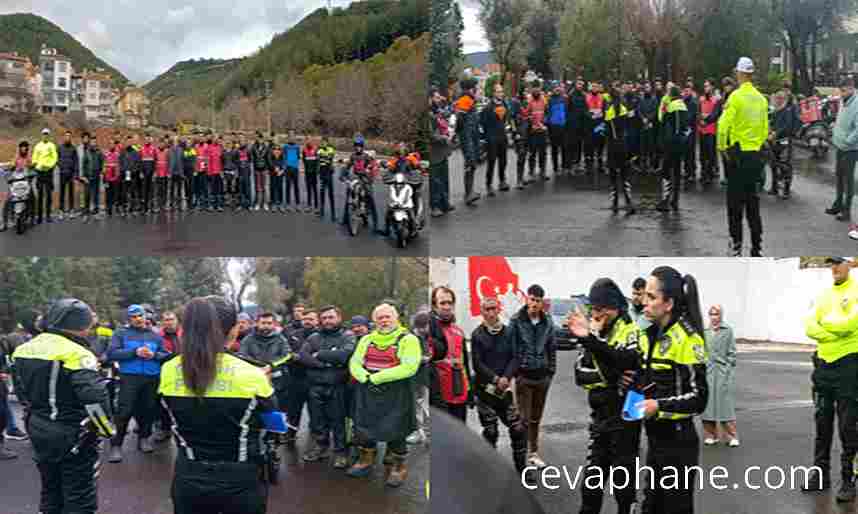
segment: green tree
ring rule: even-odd
[[[156,303],[158,295],[161,272],[162,260],[155,257],[119,257],[114,260],[112,278],[118,289],[120,306],[124,308],[131,304]]]

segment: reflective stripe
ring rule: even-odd
[[[51,409],[50,420],[56,420],[58,413],[56,402],[56,390],[61,362],[56,360],[52,362],[52,366],[49,385],[49,402]]]
[[[261,429],[259,435],[259,444],[260,456],[264,456],[266,450],[266,446],[264,440],[266,433],[267,435],[267,430],[263,429]]]
[[[249,421],[252,414],[257,405],[257,401],[256,398],[252,398],[239,424],[241,427],[241,432],[239,438],[239,447],[238,462],[247,462],[247,453],[249,425]]]
[[[186,457],[190,460],[195,460],[194,452],[179,432],[178,428],[177,421],[172,411],[169,407],[165,399],[161,398],[161,403],[164,408],[170,417],[171,421],[171,432],[177,437],[180,446],[181,446],[185,449]]]
[[[88,414],[89,418],[95,426],[99,435],[103,437],[112,437],[116,432],[114,427],[104,410],[100,404],[88,404],[84,406]]]

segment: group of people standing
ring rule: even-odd
[[[176,512],[265,513],[268,493],[260,468],[266,455],[264,413],[286,410],[288,433],[275,436],[294,448],[305,404],[310,413],[310,444],[303,456],[304,462],[326,461],[333,449],[333,466],[353,477],[368,477],[375,468],[379,442],[388,442],[384,457],[385,483],[392,488],[402,485],[407,477],[408,438],[428,431],[428,405],[421,408],[420,377],[432,357],[428,349],[429,314],[418,314],[411,329],[401,325],[397,308],[388,300],[373,308],[372,321],[356,315],[346,329],[339,309],[331,304],[314,310],[296,304],[291,323],[278,329],[274,313],[262,312],[253,320],[218,296],[192,299],[180,312],[164,311],[159,328],[152,311],[139,304],[127,308],[128,324],[110,334],[95,330],[97,318],[87,303],[71,298],[55,301],[33,327],[32,337],[4,352],[2,362],[12,361],[11,369],[2,368],[4,382],[11,371],[44,486],[39,509],[45,512],[97,512],[96,479],[100,465],[98,438],[110,439],[109,462],[123,460],[123,444],[131,418],[135,418],[138,450],[153,453],[156,443],[173,437],[178,447],[172,497]]]
[[[36,177],[36,195],[33,213],[35,223],[72,220],[80,216],[86,220],[113,216],[114,212],[124,217],[171,211],[224,211],[227,207],[235,210],[314,213],[324,219],[326,202],[332,222],[336,220],[333,195],[336,149],[326,137],[317,142],[309,137],[302,146],[292,134],[285,145],[276,144],[273,137],[265,140],[260,132],[252,143],[243,135],[230,140],[211,134],[190,139],[176,135],[156,139],[148,133],[141,144],[138,134],[129,134],[123,139],[117,134],[111,143],[100,147],[98,140],[85,132],[77,145],[70,131],[65,132],[62,144],[51,141],[50,130],[44,129],[40,142],[31,151],[28,141],[21,141],[13,167],[34,170]],[[59,216],[52,216],[54,183],[59,175]],[[79,212],[74,206],[78,195],[76,183],[83,194]],[[304,176],[304,199],[299,184],[302,167]],[[363,153],[362,137],[359,152]],[[101,201],[101,190],[106,198]]]
[[[506,99],[503,84],[496,84],[490,98],[481,105],[475,78],[464,78],[460,83],[461,96],[449,106],[440,94],[433,95],[433,142],[443,148],[446,139],[457,135],[464,159],[465,205],[474,206],[481,196],[473,182],[485,148],[487,197],[495,197],[495,169],[500,192],[510,191],[506,170],[510,145],[516,152],[516,187],[521,190],[535,181],[548,181],[549,154],[555,177],[577,170],[591,174],[597,170],[610,174],[610,206],[617,213],[622,196],[628,215],[638,210],[632,197],[632,172],[660,174],[661,197],[656,207],[661,212],[679,211],[680,191],[691,187],[699,180],[704,187],[718,182],[723,165],[730,241],[729,251],[734,257],[743,254],[743,218],[747,218],[751,234],[751,256],[762,256],[762,223],[759,212],[759,193],[764,180],[764,143],[791,136],[796,129],[797,112],[791,94],[785,96],[790,101],[779,105],[779,121],[770,132],[768,101],[752,84],[755,69],[752,60],[743,57],[737,64],[734,77],[724,77],[719,84],[713,79],[705,80],[699,93],[699,85],[690,76],[684,86],[656,78],[653,82],[613,81],[605,87],[599,79],[587,83],[580,76],[574,84],[559,82],[548,92],[538,80],[519,90],[513,99]],[[447,178],[438,180],[439,193],[435,193],[437,216],[450,210]],[[780,183],[787,198],[791,191],[791,175],[787,172],[773,180],[773,194]],[[445,177],[446,154],[442,152],[437,170]],[[455,116],[455,135],[448,123]]]
[[[641,513],[692,513],[694,479],[678,489],[662,488],[661,479],[671,466],[683,473],[699,463],[700,441],[692,418],[703,418],[706,446],[722,441],[730,447],[739,446],[734,403],[736,348],[732,330],[722,322],[722,308],[716,304],[709,309],[709,328],[704,328],[695,278],[670,267],[658,267],[647,278],[634,280],[631,305],[613,279],[601,278],[594,282],[588,296],[589,308],[580,303],[566,319],[568,331],[581,344],[574,370],[575,383],[586,391],[591,412],[590,434],[580,513],[595,514],[601,511],[605,489],[587,486],[587,477],[598,473],[607,478],[611,467],[623,467],[633,477],[635,460],[640,454],[641,429],[645,427],[648,444],[647,463],[655,472],[645,493]],[[540,425],[557,365],[555,335],[558,330],[546,308],[545,290],[536,283],[528,288],[526,304],[504,321],[498,299],[486,296],[480,303],[481,324],[470,334],[470,356],[463,331],[454,322],[455,293],[446,288],[437,288],[433,295],[433,317],[432,342],[442,338],[448,346],[447,359],[437,364],[437,407],[466,422],[468,405],[476,407],[484,441],[497,448],[500,422],[508,429],[514,465],[522,480],[531,481],[528,470],[547,466],[540,456]],[[644,421],[626,421],[622,416],[624,400],[629,389],[643,394]],[[629,513],[638,502],[633,480],[628,488],[613,486],[619,513]]]

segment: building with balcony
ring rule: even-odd
[[[115,119],[114,107],[116,102],[116,95],[112,83],[112,77],[101,68],[97,68],[94,72],[86,69],[80,73],[72,76],[72,101],[70,105],[70,111],[82,111],[87,121],[99,121],[110,123]]]
[[[59,113],[68,112],[72,103],[72,78],[73,72],[72,63],[70,59],[60,54],[56,50],[43,45],[41,50],[39,64],[42,80],[42,104],[41,108],[43,113]]]
[[[16,52],[10,53],[0,53],[0,109],[17,112],[30,112],[35,109],[38,91],[34,88],[38,74],[28,57],[21,56]]]

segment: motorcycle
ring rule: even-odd
[[[785,137],[766,144],[767,150],[768,163],[773,172],[773,180],[778,181],[770,185],[773,191],[783,191],[783,198],[788,198],[790,195],[790,187],[793,167],[791,161],[792,151],[790,147],[790,138]]]
[[[349,169],[341,180],[347,183],[346,204],[349,214],[347,220],[347,225],[349,233],[352,237],[356,237],[362,228],[369,225],[369,203],[368,199],[371,189],[371,177],[364,173],[354,173]]]
[[[382,163],[382,167],[391,172],[384,181],[389,187],[389,199],[387,215],[388,225],[396,236],[398,247],[405,248],[409,241],[417,237],[425,224],[425,212],[423,200],[419,192],[424,180],[424,175],[428,167],[428,162],[420,161],[420,173],[411,173],[405,168],[408,166],[407,162],[400,163],[397,170],[389,170],[388,163]]]
[[[831,101],[828,97],[820,101],[821,104],[820,111],[824,114],[822,118],[802,125],[795,137],[806,148],[810,150],[814,159],[823,159],[828,154],[831,144],[832,132],[830,128],[831,123],[829,119],[831,110]]]
[[[3,218],[5,223],[11,222],[15,227],[16,233],[20,235],[24,233],[32,221],[34,202],[34,189],[33,182],[36,175],[28,169],[17,169],[12,171],[6,170],[0,170],[0,174],[6,177],[9,188],[9,196],[4,206]]]

